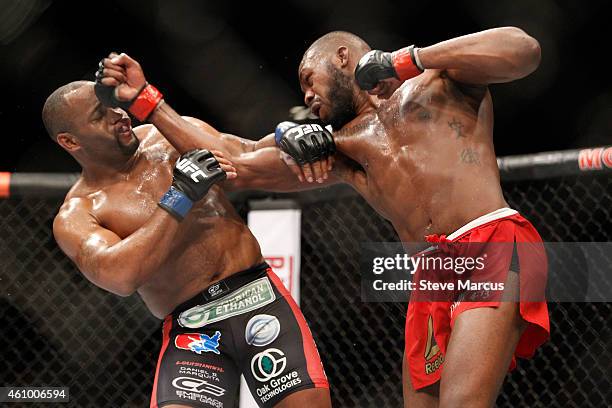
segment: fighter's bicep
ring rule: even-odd
[[[247,139],[234,135],[225,133],[221,133],[221,138],[229,153],[234,156],[254,151],[256,142],[252,140]]]
[[[211,150],[218,150],[226,154],[230,155],[230,159],[234,156],[241,154],[245,152],[254,150],[254,146],[255,142],[250,140],[226,133],[222,133],[207,123],[196,118],[188,117],[184,117],[188,122],[197,127],[202,131],[218,139],[219,144],[215,146],[201,146],[204,148]]]

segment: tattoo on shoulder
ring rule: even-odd
[[[468,164],[474,164],[478,165],[480,164],[479,155],[474,149],[470,148],[466,148],[461,151],[460,157],[461,161],[462,162]]]
[[[449,127],[455,132],[457,138],[466,137],[468,136],[464,133],[464,125],[457,119],[453,117],[451,121],[449,122],[448,123]]]

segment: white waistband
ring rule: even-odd
[[[448,240],[452,240],[462,235],[466,232],[481,225],[485,224],[494,220],[514,215],[518,213],[516,210],[510,208],[504,207],[479,217],[469,222],[455,231],[446,237]]]

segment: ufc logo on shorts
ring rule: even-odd
[[[194,164],[188,159],[179,159],[175,167],[186,175],[189,175],[189,173],[194,173],[189,177],[197,183],[200,181],[197,177],[201,175],[204,180],[206,177],[205,173]]]
[[[290,129],[290,132],[298,134],[292,135],[295,139],[298,139],[307,134],[317,131],[321,131],[323,130],[321,126],[317,124],[306,124],[304,125],[300,125]]]
[[[203,392],[219,397],[225,394],[225,389],[221,387],[211,384],[206,381],[202,379],[187,377],[179,377],[173,380],[172,384],[175,388],[186,391],[193,392],[200,394]]]

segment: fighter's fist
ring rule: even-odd
[[[335,151],[335,145],[331,133],[319,125],[315,124],[305,125],[298,125],[293,122],[286,121],[278,124],[275,133],[275,139],[277,144],[281,149],[281,159],[298,178],[302,183],[303,181],[323,183],[329,177],[328,172],[332,170],[333,164],[333,154]]]
[[[275,140],[280,149],[291,156],[298,164],[313,163],[326,158],[335,152],[335,144],[331,133],[321,126],[317,124],[305,124],[299,125],[292,122],[282,122],[276,126],[275,135]]]
[[[414,46],[410,46],[391,53],[378,50],[371,50],[362,57],[355,68],[355,78],[360,88],[367,91],[373,95],[377,95],[381,98],[388,98],[401,84],[404,81],[418,75],[424,71],[417,60]]]
[[[105,85],[115,87],[115,93],[118,99],[124,101],[129,101],[135,98],[139,92],[146,84],[146,80],[142,69],[139,63],[125,53],[118,54],[113,52],[108,57],[103,59],[100,64],[101,83]]]
[[[390,52],[385,52],[378,50],[371,50],[364,55],[359,61],[355,70],[355,78],[361,89],[368,91],[374,89],[379,82],[385,79],[394,78],[400,79],[399,78],[393,65],[392,56]]]
[[[154,87],[148,84],[139,63],[124,53],[120,54],[112,53],[108,57],[101,60],[96,74],[95,93],[102,104],[111,107],[119,107],[129,112],[140,121],[145,121],[162,99],[162,94]]]

